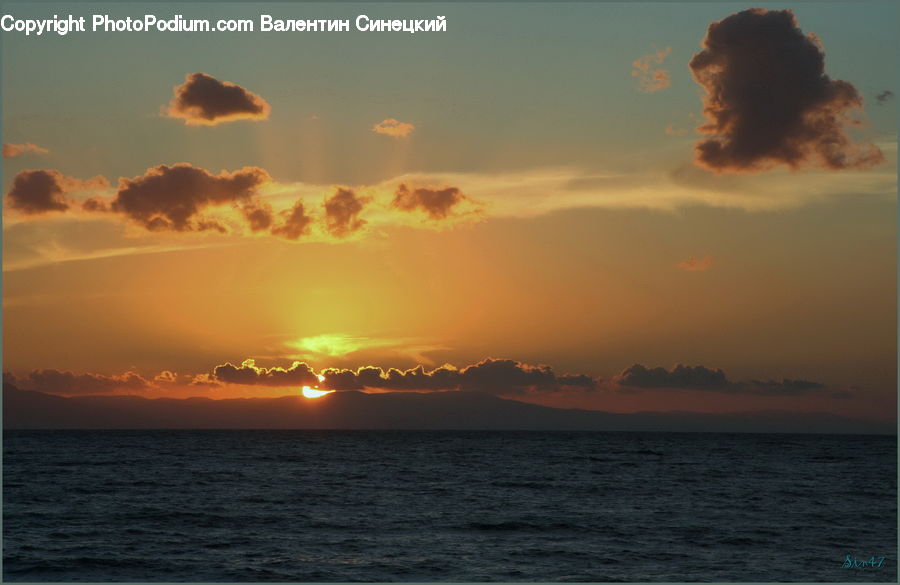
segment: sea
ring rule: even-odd
[[[5,431],[3,435],[3,577],[4,581],[221,582],[441,582],[685,582],[897,582],[897,440],[895,436],[573,432],[313,431],[166,431]]]

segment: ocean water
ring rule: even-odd
[[[860,436],[501,432],[185,431],[5,431],[3,467],[3,576],[6,581],[675,581],[897,581],[897,458],[895,437]],[[855,561],[884,558],[879,566],[846,567],[848,554]]]

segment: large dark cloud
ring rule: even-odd
[[[619,386],[628,389],[689,389],[741,394],[752,394],[780,396],[805,394],[825,389],[824,384],[803,380],[784,379],[780,381],[764,381],[754,380],[747,382],[731,382],[721,369],[710,369],[704,366],[686,366],[678,363],[671,371],[661,367],[648,368],[640,364],[634,364],[612,380]]]
[[[307,364],[300,362],[295,362],[288,368],[274,367],[270,368],[258,367],[253,359],[247,359],[239,366],[235,366],[230,363],[216,366],[213,371],[212,380],[228,384],[257,385],[279,387],[313,385],[318,385],[318,379],[311,368]]]
[[[98,394],[109,393],[119,390],[141,391],[150,389],[154,385],[148,380],[135,372],[127,372],[121,375],[110,376],[91,373],[76,374],[68,371],[61,371],[53,369],[33,370],[24,377],[18,377],[8,372],[3,375],[4,384],[12,384],[22,389],[57,394]]]
[[[698,130],[712,136],[696,144],[697,163],[713,171],[750,172],[763,170],[782,164],[794,169],[808,164],[835,170],[874,165],[884,160],[880,151],[873,145],[860,146],[852,144],[844,131],[844,124],[853,123],[846,115],[849,110],[862,107],[862,98],[854,86],[845,81],[829,79],[824,70],[824,51],[818,37],[803,34],[790,10],[769,11],[757,8],[739,12],[709,26],[702,50],[689,63],[694,79],[705,88],[704,113],[710,121]]]
[[[442,189],[420,188],[410,190],[405,184],[401,184],[395,193],[391,206],[406,211],[411,211],[419,209],[425,212],[433,219],[445,219],[453,207],[466,198],[457,187],[446,187]]]
[[[271,179],[264,169],[249,166],[234,172],[224,171],[217,175],[186,163],[180,163],[172,166],[161,165],[148,169],[145,174],[130,179],[120,178],[116,195],[109,206],[110,211],[120,213],[151,231],[202,231],[210,229],[224,230],[219,224],[202,218],[201,213],[206,207],[232,203],[253,204],[253,198],[258,187]]]
[[[9,207],[28,215],[38,215],[55,211],[63,212],[70,208],[70,203],[66,201],[65,194],[70,191],[89,189],[96,189],[108,187],[108,182],[101,175],[85,181],[65,176],[55,170],[36,169],[20,171],[14,178],[12,185],[7,194],[7,200]]]
[[[338,188],[334,194],[324,202],[326,225],[329,232],[336,237],[344,237],[358,230],[365,225],[366,221],[359,218],[360,213],[371,198],[359,196],[352,190],[345,188]]]
[[[421,366],[407,370],[389,369],[385,371],[380,368],[370,366],[354,370],[328,369],[322,372],[325,378],[323,387],[335,390],[361,390],[369,388],[398,391],[444,390],[458,390],[477,391],[503,395],[512,395],[530,392],[549,392],[575,388],[590,390],[595,387],[595,382],[591,377],[579,375],[558,375],[547,365],[531,365],[512,360],[488,358],[462,369],[445,366],[428,371]]]
[[[291,210],[285,210],[281,212],[282,222],[271,229],[271,234],[283,237],[289,240],[296,240],[309,233],[310,225],[313,220],[306,212],[302,201],[297,201]]]
[[[170,117],[183,119],[187,125],[215,125],[220,123],[244,119],[255,120],[266,120],[271,108],[263,98],[236,84],[219,80],[207,74],[198,72],[187,75],[184,83],[174,88],[174,97],[168,107],[167,113]]]

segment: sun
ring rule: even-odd
[[[319,386],[314,387],[306,386],[302,386],[302,395],[306,398],[314,399],[315,398],[319,398],[335,391],[331,390],[322,390],[317,387]],[[324,381],[325,377],[318,373],[317,377],[320,383]]]

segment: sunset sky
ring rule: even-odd
[[[896,2],[805,3],[754,6],[725,3],[419,4],[4,4],[4,12],[29,19],[60,14],[183,15],[187,18],[348,18],[430,19],[445,14],[447,33],[88,33],[34,37],[2,33],[3,181],[3,370],[18,387],[67,395],[126,393],[147,396],[276,396],[295,393],[326,372],[322,387],[339,390],[478,390],[548,405],[628,412],[655,410],[798,410],[892,419],[896,411],[897,64]]]

